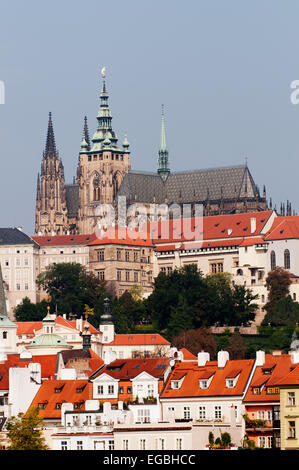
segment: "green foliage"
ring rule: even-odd
[[[20,322],[27,321],[40,321],[46,316],[48,303],[44,300],[36,304],[32,303],[28,297],[25,297],[19,305],[15,307],[14,312],[16,321]]]
[[[180,329],[196,329],[203,326],[220,325],[248,325],[254,318],[257,306],[254,302],[257,296],[243,286],[232,286],[229,273],[221,273],[213,274],[203,277],[202,273],[198,270],[196,265],[188,265],[173,271],[171,274],[160,273],[155,280],[153,292],[144,303],[148,314],[157,325],[159,331],[167,330],[167,338],[177,335]]]
[[[270,311],[274,307],[279,300],[285,297],[289,294],[289,287],[291,283],[290,277],[288,271],[287,271],[280,267],[276,267],[276,268],[269,272],[266,281],[266,286],[269,292],[268,298],[268,302],[265,306],[266,311]]]
[[[295,327],[299,320],[299,303],[293,301],[290,295],[286,297],[282,297],[269,307],[267,313],[264,318],[262,325],[266,325],[269,323],[273,326],[290,326]]]
[[[230,336],[229,341],[226,349],[229,353],[229,356],[231,360],[244,359],[246,355],[247,350],[246,346],[242,337],[238,331],[236,331]]]
[[[226,447],[230,445],[231,443],[231,435],[227,432],[223,432],[225,433],[221,433],[221,441],[222,445]]]
[[[94,274],[87,271],[85,267],[78,263],[56,263],[48,266],[44,272],[40,273],[37,279],[37,284],[39,288],[43,288],[51,298],[51,305],[57,307],[58,314],[67,314],[72,313],[80,317],[83,314],[85,305],[88,305],[94,309],[94,320],[96,317],[96,313],[101,309],[103,300],[107,295],[104,281],[99,280]]]
[[[48,446],[45,444],[45,440],[42,434],[42,427],[43,419],[38,416],[39,410],[40,409],[36,408],[30,410],[25,416],[22,412],[16,417],[10,418],[6,426],[8,432],[7,436],[10,442],[9,450],[48,450]]]
[[[214,440],[214,436],[213,432],[210,431],[208,435],[209,444],[212,446],[212,444],[213,446],[215,442]]]

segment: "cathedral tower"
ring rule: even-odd
[[[79,233],[92,233],[96,228],[98,220],[96,210],[99,205],[105,203],[110,204],[114,203],[121,183],[125,175],[130,169],[130,159],[129,144],[125,136],[122,150],[118,146],[118,138],[112,127],[112,118],[108,103],[108,95],[106,87],[105,72],[105,67],[102,70],[102,90],[100,96],[100,108],[97,117],[98,125],[90,144],[89,143],[87,124],[85,119],[77,172],[77,182],[79,186],[79,192],[78,197],[79,201],[78,216],[78,229]]]
[[[52,119],[51,113],[49,113],[48,127],[46,144],[41,166],[41,173],[38,175],[37,184],[35,220],[35,235],[66,234],[68,230],[64,170],[62,162],[56,149]]]

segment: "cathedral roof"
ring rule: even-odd
[[[190,203],[194,201],[201,202],[209,199],[210,201],[224,199],[247,198],[252,198],[256,197],[257,189],[252,177],[246,165],[237,166],[170,173],[165,183],[157,173],[151,173],[131,171],[126,174],[123,180],[118,193],[119,196],[124,196],[128,199],[140,202],[158,203],[162,204],[167,200],[169,204],[175,202]]]

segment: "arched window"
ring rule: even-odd
[[[271,270],[275,269],[276,265],[276,256],[274,251],[271,251],[270,256]]]
[[[237,275],[243,276],[243,270],[242,269],[238,269],[237,271]]]
[[[96,176],[93,181],[93,200],[95,201],[99,201],[100,199],[100,180],[98,176]]]
[[[3,335],[3,339],[7,339],[7,333],[8,332],[4,331],[2,337]]]
[[[284,268],[286,269],[290,269],[290,253],[288,249],[287,248],[284,252]]]

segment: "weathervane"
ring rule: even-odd
[[[106,66],[104,66],[101,70],[101,74],[103,79],[105,79],[106,75]]]

